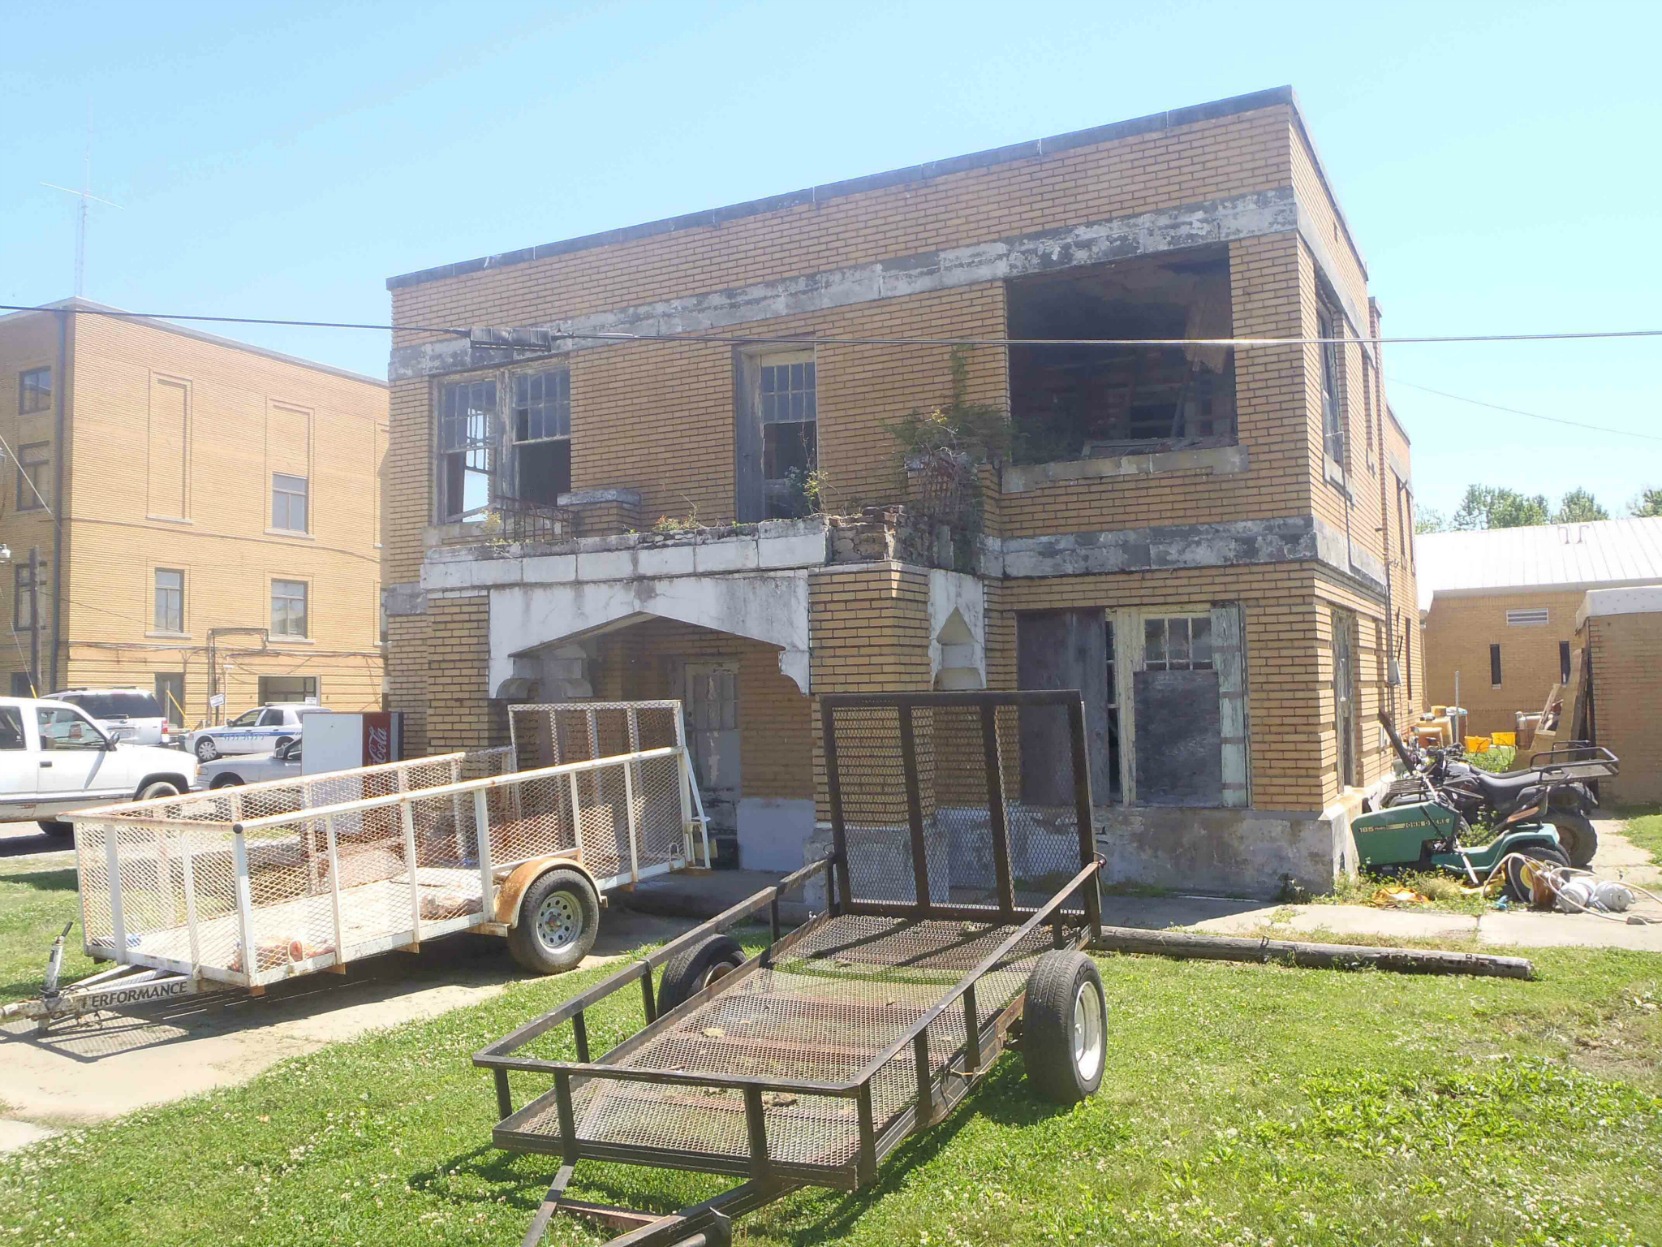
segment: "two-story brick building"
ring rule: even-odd
[[[9,452],[0,475],[0,538],[10,550],[11,567],[0,569],[0,605],[10,625],[10,693],[43,695],[68,686],[135,686],[154,691],[176,724],[190,727],[266,701],[316,699],[336,709],[377,708],[382,694],[379,497],[387,439],[387,389],[383,382],[182,327],[75,299],[0,318],[0,433]]]
[[[826,812],[815,808],[818,694],[863,689],[1070,687],[1085,693],[1100,836],[1114,878],[1268,892],[1288,878],[1321,887],[1350,862],[1347,817],[1388,764],[1375,710],[1417,700],[1408,443],[1386,407],[1366,270],[1287,88],[392,278],[396,333],[394,338],[386,561],[390,697],[430,749],[499,740],[507,702],[585,697],[682,696],[707,796],[747,866],[799,865]]]

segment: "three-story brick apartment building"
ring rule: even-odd
[[[430,749],[499,740],[510,701],[681,696],[709,807],[747,866],[790,868],[818,841],[816,696],[875,689],[1066,687],[1085,694],[1101,845],[1114,878],[1268,892],[1287,879],[1323,887],[1349,862],[1348,816],[1389,766],[1375,711],[1417,700],[1407,441],[1386,407],[1366,272],[1288,89],[1281,89],[391,279],[395,323],[459,331],[401,330],[394,339],[386,559],[389,693]]]
[[[10,692],[43,695],[70,686],[135,686],[154,691],[176,725],[214,722],[264,701],[317,700],[337,710],[375,708],[381,703],[379,496],[387,439],[387,389],[383,382],[171,324],[74,299],[0,318],[0,433],[9,452],[0,475],[0,538],[10,550],[10,568],[0,568],[0,605],[10,625]]]

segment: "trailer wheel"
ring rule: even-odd
[[[1099,1087],[1105,1067],[1107,1022],[1104,990],[1097,965],[1083,952],[1060,950],[1042,954],[1028,980],[1022,1023],[1022,1047],[1027,1080],[1040,1095],[1058,1104],[1071,1105],[1094,1093]]]
[[[741,946],[728,935],[717,933],[682,951],[668,962],[663,972],[659,990],[658,1003],[660,1012],[668,1012],[707,986],[743,964],[747,958]]]
[[[1509,856],[1504,865],[1507,895],[1512,901],[1528,904],[1533,896],[1532,880],[1535,872],[1522,858],[1527,857],[1551,866],[1562,867],[1571,865],[1569,859],[1563,851],[1557,848],[1543,846],[1531,848]]]
[[[557,973],[577,966],[595,942],[599,921],[599,900],[589,880],[576,870],[558,866],[537,877],[526,890],[520,902],[517,922],[510,928],[507,938],[512,957],[524,968],[543,974]]]
[[[1571,865],[1583,869],[1588,867],[1598,847],[1598,836],[1592,823],[1585,815],[1573,810],[1558,808],[1548,808],[1547,819],[1558,832],[1560,840]]]

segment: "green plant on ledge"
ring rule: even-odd
[[[961,345],[953,347],[950,359],[951,388],[949,402],[926,412],[915,409],[899,420],[882,425],[898,442],[902,460],[907,463],[941,453],[959,456],[971,463],[1000,462],[1008,455],[1011,443],[1010,421],[998,405],[968,400],[968,364],[971,347]]]

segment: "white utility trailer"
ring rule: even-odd
[[[675,870],[709,866],[707,830],[676,701],[513,707],[513,745],[105,807],[73,814],[85,952],[116,967],[60,991],[55,983],[63,938],[54,948],[42,997],[6,1007],[0,1015],[52,1019],[222,986],[260,992],[274,983],[466,930],[506,936],[517,961],[542,973],[577,965],[593,943],[603,893]],[[553,764],[521,767],[515,758],[541,755]]]

